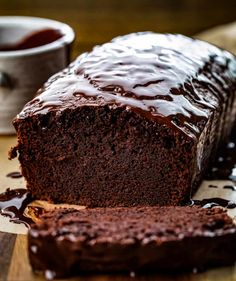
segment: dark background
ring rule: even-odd
[[[171,32],[182,33],[188,35],[192,35],[213,26],[230,22],[236,20],[236,0],[137,0],[47,0],[23,0],[19,1],[13,0],[0,0],[0,15],[19,15],[36,16],[50,18],[65,22],[74,28],[77,35],[77,39],[75,43],[73,56],[83,51],[91,49],[92,46],[109,40],[115,36],[132,32],[149,30],[161,32]]]

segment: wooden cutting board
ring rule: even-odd
[[[31,270],[28,260],[27,253],[27,228],[23,225],[11,223],[7,218],[0,216],[0,281],[37,281],[44,280],[43,276],[34,275]],[[172,280],[183,281],[236,281],[236,267],[232,267],[213,269],[202,273],[171,276],[161,275],[137,276],[134,278],[127,275],[95,275],[66,279],[71,281],[76,280],[101,281],[110,280],[159,280],[168,281]],[[19,171],[19,164],[17,160],[8,161],[7,157],[7,153],[10,147],[16,144],[16,136],[0,136],[0,193],[5,191],[8,188],[25,188],[25,183],[23,178],[13,179],[5,176],[10,172]],[[196,37],[209,41],[236,53],[236,24],[232,24],[224,27],[217,28],[212,31],[208,31],[198,35]],[[210,182],[204,181],[194,199],[200,199],[212,197],[222,197],[236,202],[236,192],[229,190],[223,189],[223,185],[230,184],[232,182],[224,181],[218,181]],[[236,209],[232,209],[229,213],[232,217],[236,216]],[[209,183],[218,185],[218,188],[208,188]]]

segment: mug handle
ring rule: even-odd
[[[11,86],[11,80],[8,74],[2,71],[0,71],[0,89],[1,87],[4,88],[11,88],[12,84]]]

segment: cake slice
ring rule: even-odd
[[[68,209],[58,209],[45,214],[37,224],[33,225],[28,234],[29,257],[31,265],[34,271],[43,271],[47,278],[62,277],[88,272],[141,272],[162,271],[167,272],[203,269],[209,267],[233,264],[236,260],[236,228],[231,218],[221,208],[207,209],[195,207],[176,207],[149,207],[97,208],[80,210]]]
[[[39,92],[38,96],[28,103],[14,121],[19,143],[10,152],[11,159],[19,154],[22,172],[27,182],[27,188],[36,198],[56,202],[63,202],[94,207],[169,205],[177,205],[189,199],[198,186],[210,161],[219,145],[227,139],[236,117],[236,60],[234,56],[206,43],[179,35],[147,33],[133,34],[116,38],[110,42],[96,47],[89,53],[83,54],[67,69],[51,78]]]

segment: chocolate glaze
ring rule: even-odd
[[[33,198],[29,192],[28,193],[26,189],[7,189],[5,193],[0,194],[0,213],[1,215],[10,217],[10,221],[14,222],[15,223],[22,223],[26,225],[28,227],[33,221],[29,218],[25,216],[24,215],[24,211],[28,204],[33,201]]]
[[[11,172],[6,175],[6,177],[9,177],[14,179],[17,178],[21,178],[22,176],[23,175],[19,172],[17,171],[15,172]]]
[[[53,29],[47,28],[49,29],[45,29],[33,32],[32,33],[28,35],[20,41],[14,44],[5,45],[1,46],[0,44],[0,51],[12,51],[28,49],[32,48],[37,47],[51,43],[57,40],[63,36],[63,35],[60,31],[60,30]]]
[[[236,203],[233,202],[229,200],[221,198],[217,198],[217,197],[215,198],[208,198],[200,200],[191,200],[190,204],[191,206],[194,205],[200,206],[204,208],[220,207],[224,207],[228,209],[232,209],[236,208]]]
[[[194,138],[201,133],[207,121],[211,117],[214,110],[221,110],[225,115],[232,103],[225,104],[230,91],[235,91],[230,82],[236,71],[236,65],[235,58],[230,54],[204,42],[188,38],[181,35],[157,34],[147,32],[134,34],[116,38],[109,43],[94,48],[92,52],[83,54],[67,69],[51,78],[35,99],[27,104],[17,118],[23,118],[36,114],[45,114],[52,111],[58,114],[65,109],[81,106],[95,106],[107,104],[112,107],[124,107],[152,119],[164,120],[165,124],[185,133],[189,137]]]

